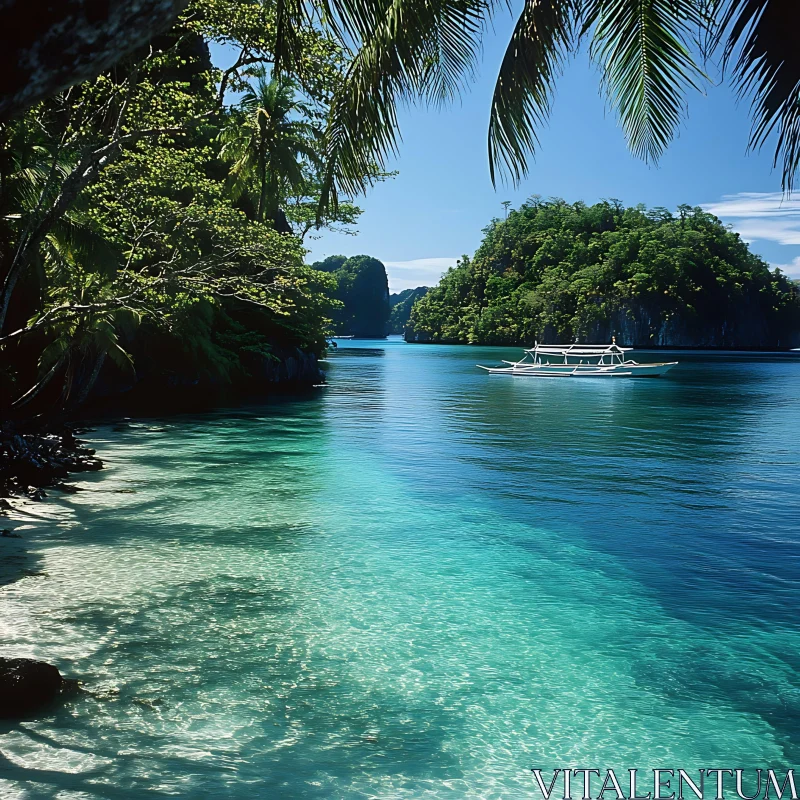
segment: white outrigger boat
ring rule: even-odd
[[[536,344],[534,348],[526,349],[523,358],[519,362],[503,361],[508,366],[495,368],[476,365],[490,373],[535,377],[590,377],[595,378],[618,377],[660,377],[679,362],[639,363],[625,356],[634,348],[618,346],[613,338],[611,345],[542,345]]]

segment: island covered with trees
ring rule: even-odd
[[[581,341],[609,342],[613,334],[626,344],[640,346],[785,349],[800,346],[800,287],[752,252],[746,243],[718,219],[697,207],[681,206],[675,214],[663,208],[626,207],[613,200],[590,205],[533,197],[503,220],[495,219],[484,231],[485,237],[473,257],[464,256],[428,293],[414,304],[405,332],[406,341],[511,345]]]
[[[328,291],[332,300],[339,304],[331,313],[331,330],[333,336],[351,336],[355,338],[382,338],[389,334],[403,334],[415,302],[426,294],[428,287],[417,287],[390,294],[385,265],[374,257],[363,255],[349,257],[342,255],[333,255],[312,264],[313,269],[331,274],[335,282]]]

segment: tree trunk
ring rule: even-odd
[[[80,388],[75,398],[70,404],[70,408],[76,408],[84,403],[88,397],[98,378],[106,357],[106,351],[98,353],[94,361],[91,373],[89,374],[88,378]]]
[[[260,194],[257,214],[259,221],[263,222],[266,209],[267,193],[267,157],[264,124],[261,120],[261,138],[259,144],[259,168]]]
[[[152,36],[169,28],[186,5],[188,0],[55,0],[4,0],[0,5],[0,28],[3,32],[3,45],[0,49],[0,121],[10,119],[36,103],[70,86],[92,78],[110,67],[125,55],[148,41]]]
[[[58,370],[64,363],[65,357],[61,357],[54,365],[43,378],[24,394],[12,403],[12,408],[16,409],[27,404],[40,394],[43,389],[47,386]]]

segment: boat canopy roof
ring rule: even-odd
[[[620,347],[615,343],[604,345],[577,344],[567,345],[540,345],[537,343],[534,348],[526,349],[526,352],[533,353],[555,354],[559,355],[588,356],[623,353],[635,349],[630,347]]]

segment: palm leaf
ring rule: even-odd
[[[498,166],[504,166],[517,182],[527,171],[527,155],[533,153],[538,142],[536,130],[548,118],[554,81],[560,72],[565,54],[573,47],[575,38],[574,16],[577,8],[572,0],[557,4],[548,0],[526,0],[503,59],[496,84],[492,101],[488,141],[491,182],[496,183]]]
[[[724,49],[724,62],[729,63],[735,58],[733,65],[735,79],[740,96],[752,96],[753,123],[750,146],[759,149],[777,129],[777,141],[774,159],[775,166],[782,160],[782,185],[785,192],[792,192],[794,177],[800,164],[800,49],[797,38],[800,27],[800,6],[796,0],[724,0],[718,11],[720,35],[728,34]]]
[[[302,39],[299,32],[308,21],[305,3],[301,0],[276,0],[275,4],[276,26],[276,37],[273,51],[274,55],[273,70],[276,77],[287,71],[298,68],[302,59]]]
[[[705,22],[700,3],[695,0],[590,0],[585,19],[584,32],[594,25],[590,53],[603,69],[603,83],[611,105],[616,108],[631,152],[655,164],[673,137],[684,112],[684,93],[687,88],[699,89],[699,82],[704,76],[692,57],[688,43],[697,37]]]
[[[49,243],[66,263],[80,264],[84,267],[95,271],[106,277],[112,276],[122,261],[121,251],[92,226],[75,215],[63,216],[54,224],[47,238]]]
[[[57,338],[43,349],[39,359],[39,370],[40,376],[44,376],[63,361],[69,352],[71,344],[71,337],[72,331],[67,325],[64,330],[60,331]]]
[[[434,3],[432,12],[437,22],[423,41],[423,57],[421,83],[424,98],[440,105],[457,97],[464,83],[474,79],[485,23],[491,17],[492,7],[489,3],[464,0],[460,3],[444,4],[438,9]]]
[[[329,204],[335,205],[338,192],[357,194],[366,189],[365,177],[375,165],[385,170],[386,159],[397,152],[398,137],[397,108],[399,103],[420,97],[436,101],[452,96],[470,76],[480,48],[481,33],[491,4],[483,0],[386,0],[373,4],[352,0],[329,0],[327,10],[336,25],[359,43],[342,85],[332,104],[326,136],[327,169],[323,177],[322,210]]]

